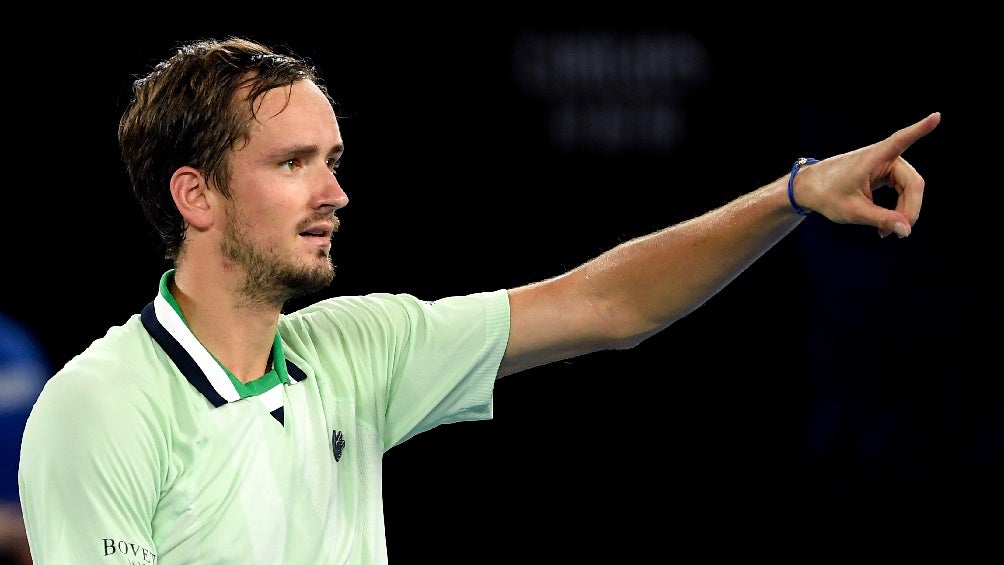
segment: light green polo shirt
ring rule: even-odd
[[[509,335],[509,302],[504,290],[426,301],[402,293],[329,298],[294,313],[281,315],[272,355],[273,371],[245,386],[233,379],[191,333],[168,291],[169,270],[154,301],[124,323],[109,330],[49,380],[29,416],[22,443],[19,484],[29,539],[36,565],[79,563],[124,564],[381,564],[387,561],[382,495],[382,456],[389,448],[442,423],[490,419],[495,379]]]

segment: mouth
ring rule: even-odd
[[[305,229],[299,233],[300,236],[308,239],[320,241],[329,242],[336,231],[338,227],[338,223],[336,219],[334,222],[318,222],[311,224]]]
[[[309,230],[298,233],[301,237],[315,238],[321,238],[330,239],[333,231],[327,230]]]

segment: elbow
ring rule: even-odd
[[[676,318],[669,320],[655,321],[640,317],[606,316],[605,348],[613,350],[624,350],[633,349],[651,337],[666,329]]]
[[[621,336],[610,341],[609,349],[618,350],[627,350],[632,349],[638,346],[649,338],[655,335],[664,329],[669,324],[644,332]]]

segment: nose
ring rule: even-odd
[[[335,174],[328,171],[327,177],[324,182],[323,189],[320,195],[320,206],[328,206],[332,207],[336,210],[342,208],[348,204],[349,198],[347,194],[342,188]]]

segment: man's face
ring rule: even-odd
[[[226,216],[220,249],[228,266],[244,270],[246,277],[243,292],[250,301],[279,305],[294,297],[324,289],[334,278],[334,268],[331,255],[331,237],[339,226],[334,212],[348,203],[348,198],[336,179],[334,171],[343,149],[338,123],[331,105],[317,86],[310,81],[298,81],[290,90],[279,88],[266,93],[257,112],[258,121],[252,123],[249,143],[233,153],[231,161],[231,200],[226,201]]]

